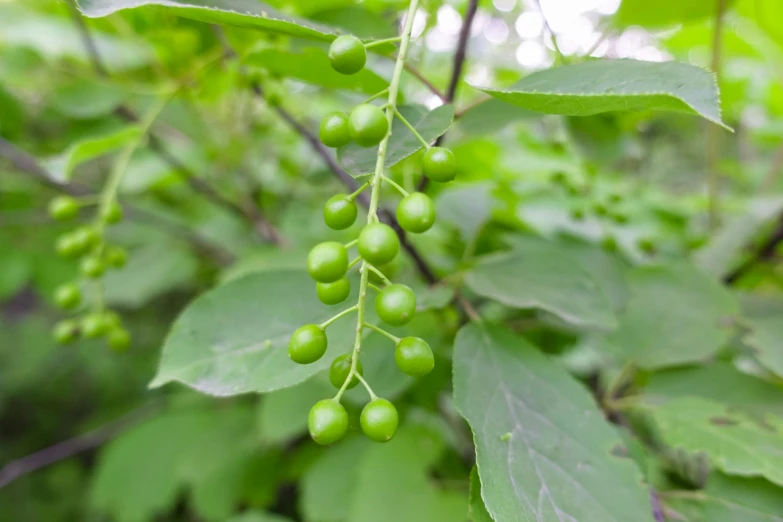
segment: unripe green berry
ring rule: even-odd
[[[349,144],[351,140],[348,118],[347,114],[339,112],[335,112],[328,115],[323,118],[320,125],[320,130],[319,134],[321,142],[328,147],[335,148],[342,147]]]
[[[84,337],[89,339],[98,338],[108,331],[109,327],[109,324],[104,314],[98,313],[90,313],[82,318],[81,325],[81,331]]]
[[[77,307],[81,301],[81,291],[77,285],[70,283],[59,286],[56,290],[54,300],[58,307],[67,310]]]
[[[324,329],[317,325],[313,324],[309,324],[298,328],[293,334],[289,342],[288,350],[290,359],[299,364],[309,364],[315,362],[321,358],[326,351],[328,341]]]
[[[123,216],[123,212],[122,208],[119,203],[115,202],[110,203],[108,207],[102,212],[102,218],[106,224],[114,224],[118,223],[122,220]]]
[[[60,236],[57,240],[56,245],[56,249],[59,255],[66,258],[71,258],[80,256],[96,244],[101,239],[98,233],[93,227],[87,226],[82,226],[67,234]]]
[[[391,262],[397,255],[400,248],[399,238],[393,229],[388,225],[381,223],[373,223],[366,226],[361,232],[358,239],[358,250],[363,259],[376,267]]]
[[[53,198],[50,202],[48,208],[48,212],[53,219],[60,221],[67,221],[75,218],[78,214],[80,206],[77,200],[70,196],[63,195]]]
[[[308,427],[310,435],[315,442],[322,445],[327,445],[332,444],[342,439],[346,434],[348,427],[348,415],[346,410],[340,403],[333,399],[326,399],[318,402],[311,408],[308,418]]]
[[[86,257],[81,261],[80,270],[83,275],[89,278],[95,279],[99,278],[104,274],[106,266],[102,259],[96,255],[93,255]]]
[[[328,57],[332,68],[341,74],[350,75],[358,73],[364,68],[367,58],[366,50],[362,42],[356,37],[349,35],[344,35],[335,39],[330,46],[328,53]]]
[[[335,230],[343,230],[349,228],[356,220],[358,213],[358,209],[355,201],[344,195],[339,194],[334,196],[327,201],[324,207],[324,220],[328,227]]]
[[[396,432],[399,423],[399,419],[397,411],[393,404],[386,399],[376,398],[367,404],[363,409],[361,413],[360,420],[361,429],[366,436],[372,440],[378,442],[386,442],[390,440]]]
[[[131,336],[129,332],[123,328],[119,327],[113,327],[108,331],[107,340],[108,344],[111,349],[117,352],[124,352],[130,347],[131,341]]]
[[[455,178],[457,170],[457,164],[456,159],[453,154],[449,149],[441,147],[432,147],[424,154],[423,165],[424,175],[434,181],[441,182],[448,182]]]
[[[381,320],[392,326],[401,326],[408,323],[412,319],[415,314],[416,308],[416,297],[414,292],[407,286],[400,284],[393,284],[383,289],[376,297],[376,311]]]
[[[396,212],[397,221],[404,230],[411,233],[421,233],[425,232],[431,228],[435,221],[436,217],[435,205],[430,197],[420,192],[414,192],[403,198],[398,205]]]
[[[389,131],[388,121],[386,116],[383,111],[379,107],[369,104],[361,104],[354,108],[351,113],[349,119],[349,129],[352,140],[360,146],[366,148],[374,146],[380,143]]]
[[[106,261],[111,267],[118,268],[122,268],[127,262],[128,254],[126,250],[120,247],[112,247],[107,249],[106,254]]]
[[[330,368],[329,377],[331,382],[336,389],[341,389],[349,375],[352,362],[352,354],[346,354],[335,358]],[[347,389],[353,389],[360,381],[354,376],[349,384],[347,385]],[[357,359],[357,373],[363,376],[363,367],[361,361]]]
[[[347,298],[350,293],[350,281],[344,277],[332,283],[316,283],[317,296],[322,303],[329,305],[337,304],[342,302]]]
[[[307,266],[309,274],[315,281],[323,283],[329,283],[334,282],[344,277],[348,268],[348,256],[346,248],[342,244],[335,242],[324,242],[313,247],[309,253],[307,261]]]
[[[79,324],[72,320],[63,320],[56,324],[53,330],[53,337],[56,342],[60,344],[68,344],[73,342],[78,339],[79,333]]]
[[[395,360],[397,365],[405,374],[416,377],[423,376],[431,372],[434,367],[434,355],[428,343],[421,338],[413,337],[405,337],[398,342],[395,348]]]

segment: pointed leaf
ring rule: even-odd
[[[70,179],[73,169],[80,164],[121,148],[139,136],[139,128],[134,125],[121,128],[97,137],[82,139],[69,146],[63,153],[45,160],[44,165],[53,178],[58,181],[66,181]]]

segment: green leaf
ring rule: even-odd
[[[674,492],[669,495],[664,492],[665,503],[672,515],[672,519],[685,522],[783,522],[783,490],[762,479],[744,479],[729,477],[719,473],[713,473],[710,477],[706,488],[700,491],[688,492],[681,496]]]
[[[715,16],[716,8],[715,2],[700,0],[659,0],[655,2],[651,2],[644,0],[623,0],[614,17],[615,24],[624,27],[635,25],[646,27],[658,27],[695,21]],[[726,8],[730,7],[734,0],[725,1]]]
[[[244,61],[249,64],[262,67],[272,74],[277,76],[297,79],[310,84],[332,89],[341,89],[357,91],[371,95],[380,92],[388,87],[388,82],[366,67],[358,73],[351,75],[344,75],[337,72],[330,65],[327,54],[324,50],[316,48],[307,48],[299,52],[292,52],[269,48],[250,54]]]
[[[139,129],[136,125],[125,126],[97,137],[82,139],[70,145],[63,153],[45,160],[44,165],[54,179],[58,181],[66,181],[70,180],[73,169],[82,163],[96,158],[118,149],[139,137]]]
[[[111,114],[117,106],[121,104],[126,95],[122,89],[112,84],[84,79],[78,79],[57,85],[52,93],[51,104],[59,113],[74,119],[90,119]]]
[[[658,427],[659,434],[665,443],[673,448],[707,454],[715,467],[730,475],[751,476],[762,476],[774,483],[783,486],[783,434],[779,431],[783,427],[783,423],[778,423],[770,428],[760,426],[737,414],[729,414],[723,405],[706,399],[690,397],[670,402],[652,410],[652,416]]]
[[[517,106],[510,107],[507,103],[497,99],[490,99],[466,110],[460,117],[458,121],[458,128],[467,136],[485,136],[495,134],[514,122],[538,119],[542,117],[540,112],[536,112]]]
[[[474,183],[468,185],[450,187],[438,193],[436,200],[436,210],[439,221],[452,225],[460,231],[463,240],[467,243],[473,242],[481,229],[491,218],[494,202],[492,195],[494,185],[489,183]]]
[[[264,395],[259,406],[258,424],[263,440],[271,444],[280,444],[294,437],[307,432],[307,418],[310,410],[315,403],[334,394],[335,391],[327,381],[319,375],[304,382],[292,387],[279,390]]]
[[[493,522],[492,518],[487,511],[481,495],[481,485],[477,467],[474,466],[471,471],[470,478],[469,504],[468,515],[470,522]]]
[[[783,211],[783,197],[771,197],[759,198],[750,202],[746,213],[728,222],[712,235],[708,243],[693,254],[694,262],[706,272],[716,277],[721,278],[731,272],[741,258],[746,254],[745,250],[755,237],[768,225],[777,219]]]
[[[621,317],[618,329],[604,337],[606,345],[643,368],[659,368],[700,361],[713,355],[726,344],[732,333],[729,326],[739,311],[735,297],[723,286],[691,265],[683,262],[678,262],[665,265],[637,267],[629,273],[631,296]]]
[[[207,23],[231,25],[290,35],[298,37],[331,41],[339,33],[332,29],[286,15],[263,3],[255,0],[77,0],[81,10],[87,17],[100,17],[107,16],[121,10],[149,6],[161,6],[178,15]]]
[[[454,378],[455,405],[473,429],[482,493],[488,512],[498,521],[539,522],[558,522],[577,520],[581,522],[652,522],[647,490],[640,483],[640,472],[632,462],[613,455],[612,449],[622,443],[617,433],[606,421],[588,391],[568,374],[522,338],[499,326],[470,324],[460,330],[455,341]]]
[[[754,353],[759,363],[779,377],[783,378],[783,319],[783,300],[777,297],[767,297],[749,296],[743,301],[744,316],[741,322],[751,330],[742,339],[754,349]]]
[[[292,522],[291,519],[275,514],[252,510],[254,511],[248,511],[239,515],[233,516],[225,522]]]
[[[454,114],[454,107],[450,105],[443,105],[431,111],[420,105],[405,105],[398,108],[403,117],[415,128],[425,141],[431,143],[446,132],[451,124]],[[385,168],[389,168],[424,148],[422,144],[399,119],[395,118],[385,160]],[[340,159],[344,168],[355,177],[374,172],[378,155],[377,147],[363,148],[355,144],[351,144],[339,150]]]
[[[306,323],[320,324],[346,306],[328,307],[320,303],[315,295],[314,284],[305,272],[282,270],[250,275],[230,282],[199,296],[174,323],[164,346],[158,373],[150,385],[156,387],[172,381],[178,381],[207,394],[222,396],[251,392],[267,392],[295,385],[328,367],[334,358],[352,344],[355,332],[355,322],[345,317],[329,327],[329,351],[320,361],[309,365],[298,365],[288,358],[287,343],[294,330]],[[349,301],[356,300],[356,285]]]
[[[619,60],[597,60],[545,70],[527,76],[509,88],[501,89],[480,88],[485,92],[496,98],[524,108],[544,113],[574,116],[584,116],[613,111],[652,110],[680,112],[698,115],[730,130],[721,120],[718,89],[713,75],[708,71],[691,65],[674,62],[657,63],[623,59]]]
[[[496,300],[508,306],[525,309],[538,308],[556,315],[569,323],[585,328],[611,329],[617,325],[612,310],[612,305],[597,279],[581,268],[578,257],[558,243],[532,237],[515,239],[512,251],[488,256],[480,260],[466,275],[465,282],[471,290],[484,297]]]

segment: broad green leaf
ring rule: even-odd
[[[605,343],[618,354],[622,354],[641,368],[659,368],[701,361],[713,355],[727,343],[731,335],[730,325],[739,311],[735,297],[723,286],[691,265],[683,262],[662,265],[638,267],[629,273],[631,297],[620,318],[618,329],[606,336]]]
[[[454,107],[450,105],[443,105],[431,111],[420,105],[405,105],[398,108],[403,117],[415,128],[425,141],[431,143],[446,132],[451,124],[454,114]],[[422,144],[399,119],[395,118],[385,160],[385,167],[389,168],[410,156],[423,148]],[[340,149],[339,154],[342,165],[355,177],[374,172],[378,155],[377,147],[365,148],[352,144]]]
[[[747,247],[760,232],[783,213],[783,197],[764,197],[749,202],[747,213],[731,220],[714,233],[707,244],[694,253],[693,258],[695,263],[706,272],[716,277],[722,278],[732,270],[742,258]]]
[[[630,26],[634,25],[648,27],[658,27],[700,20],[714,16],[716,11],[716,2],[701,0],[659,0],[655,2],[651,2],[644,0],[623,0],[613,19],[616,24],[622,26]],[[724,3],[728,9],[735,0],[729,0]]]
[[[483,496],[488,513],[499,522],[561,522],[565,521],[594,522],[652,522],[647,490],[641,484],[641,473],[632,462],[613,455],[612,449],[623,443],[617,433],[606,421],[587,389],[522,338],[499,326],[470,324],[462,328],[456,337],[454,359],[454,383],[455,405],[472,427]]]
[[[77,79],[56,85],[55,89],[52,94],[51,104],[59,113],[74,119],[90,119],[111,114],[113,110],[122,103],[126,95],[125,91],[113,84],[85,79]]]
[[[319,375],[295,386],[274,391],[264,395],[259,405],[258,422],[259,431],[264,441],[273,444],[280,444],[294,437],[307,432],[307,418],[310,410],[315,403],[336,393],[328,381]]]
[[[743,324],[751,329],[742,339],[754,349],[754,353],[759,363],[779,377],[783,378],[783,300],[776,297],[760,297],[748,296],[743,302],[744,316],[742,320]]]
[[[3,116],[0,120],[0,136],[10,139],[14,139],[18,136],[22,129],[25,118],[25,108],[20,100],[0,82],[0,112]]]
[[[496,300],[508,306],[519,308],[538,308],[556,315],[566,321],[580,327],[604,329],[612,329],[617,325],[610,301],[596,278],[581,267],[577,257],[573,256],[569,250],[558,243],[531,237],[515,239],[512,251],[488,256],[480,260],[466,275],[465,282],[471,290],[484,297]]]
[[[541,113],[532,111],[518,106],[511,107],[499,99],[490,99],[463,112],[458,121],[457,128],[467,136],[483,136],[496,134],[508,125],[521,121],[527,121],[541,118]]]
[[[652,410],[652,415],[657,425],[660,436],[666,444],[674,448],[696,453],[705,453],[711,460],[714,466],[727,474],[750,477],[755,476],[762,476],[776,484],[783,486],[783,435],[780,430],[783,423],[777,423],[769,427],[759,425],[737,414],[729,414],[723,405],[706,399],[690,397],[672,401]]]
[[[679,495],[675,492],[663,492],[665,503],[673,520],[685,522],[783,522],[783,490],[762,479],[744,479],[726,476],[720,473],[712,473],[704,490],[683,492]]]
[[[68,147],[63,153],[45,160],[44,165],[54,180],[61,181],[70,180],[73,170],[80,164],[96,158],[118,149],[138,138],[140,129],[134,125],[129,125],[96,137],[79,140]]]
[[[474,466],[471,471],[470,478],[469,504],[468,517],[470,522],[493,522],[492,518],[487,511],[481,495],[481,485],[477,468]]]
[[[623,59],[619,60],[597,60],[546,70],[529,75],[510,87],[502,89],[480,88],[485,92],[496,98],[524,108],[544,113],[574,116],[584,116],[613,111],[654,110],[696,114],[728,129],[721,120],[718,90],[712,72],[690,65],[676,62],[657,63]]]
[[[23,250],[16,249],[2,241],[0,245],[0,302],[12,297],[22,290],[32,276],[32,263]]]
[[[230,25],[285,34],[298,37],[331,41],[338,33],[332,29],[286,15],[271,7],[257,0],[78,0],[79,7],[86,16],[93,17],[107,16],[121,10],[149,6],[162,7],[177,15],[208,23]]]
[[[324,50],[316,48],[307,48],[297,52],[292,52],[271,48],[252,53],[243,60],[248,64],[262,67],[270,73],[281,77],[294,78],[310,84],[316,85],[330,89],[342,89],[362,92],[370,95],[380,92],[388,87],[388,82],[367,68],[353,75],[344,75],[336,72],[329,63],[327,54]]]
[[[454,226],[460,231],[463,240],[467,243],[474,241],[481,228],[488,222],[492,214],[494,200],[492,196],[493,184],[487,183],[475,183],[468,185],[450,187],[438,193],[436,200],[436,209],[438,221],[447,223]]]
[[[287,348],[289,338],[298,327],[308,323],[320,324],[346,307],[340,305],[328,307],[319,302],[314,291],[314,284],[304,271],[282,270],[250,275],[237,279],[199,296],[174,323],[165,343],[157,375],[149,386],[156,387],[176,380],[205,393],[221,396],[252,392],[267,392],[295,385],[328,367],[333,359],[354,342],[355,324],[351,317],[344,318],[331,325],[328,332],[329,346],[327,354],[318,362],[308,365],[299,365],[289,360]],[[356,300],[355,289],[348,301]]]

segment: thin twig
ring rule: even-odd
[[[417,79],[421,83],[426,87],[435,95],[439,97],[442,102],[447,103],[447,96],[442,92],[423,75],[417,68],[410,64],[406,62],[404,66],[406,71],[407,71]],[[391,59],[395,57],[390,56]]]
[[[92,38],[81,14],[74,0],[68,0],[68,5],[73,19],[77,26],[83,44],[93,67],[99,75],[105,78],[109,75],[108,71],[104,65],[95,42]]]
[[[718,171],[719,149],[719,128],[712,124],[707,124],[707,157],[708,213],[708,223],[710,230],[715,230],[719,224],[719,175]],[[721,57],[723,24],[727,0],[715,0],[716,4],[714,33],[713,34],[711,67],[717,82],[720,83],[721,69]]]

